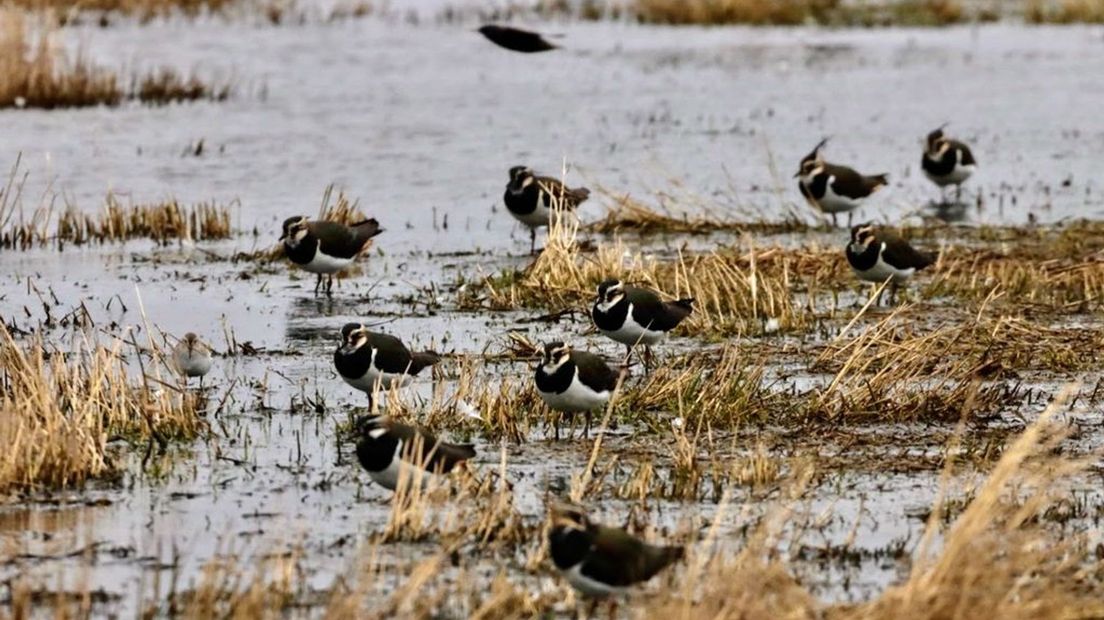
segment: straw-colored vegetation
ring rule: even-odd
[[[1017,619],[1100,617],[1104,612],[1104,584],[1088,534],[1053,529],[1045,516],[1066,499],[1089,463],[1061,450],[1067,426],[1053,422],[1062,399],[1008,447],[985,481],[951,521],[944,518],[954,505],[953,460],[947,464],[943,489],[930,510],[924,533],[904,580],[863,603],[833,603],[820,600],[795,575],[781,549],[794,549],[808,533],[795,507],[803,501],[814,471],[800,466],[784,478],[776,506],[754,525],[739,551],[721,543],[716,525],[737,508],[726,498],[720,502],[711,527],[684,526],[667,537],[690,545],[689,559],[628,598],[631,618],[830,618],[834,620],[873,620],[938,618],[965,619],[986,615]],[[460,496],[432,505],[405,501],[404,524],[436,520],[448,526],[423,531],[417,553],[400,556],[387,555],[378,539],[364,542],[355,562],[328,589],[316,590],[316,581],[301,566],[302,553],[294,542],[256,562],[238,562],[231,556],[211,562],[189,590],[179,590],[175,579],[168,594],[159,591],[144,609],[183,618],[272,618],[318,614],[329,618],[422,617],[523,618],[570,614],[575,600],[561,578],[552,586],[545,575],[549,563],[542,521],[517,522],[511,493],[505,485],[471,483],[459,491]],[[18,614],[36,607],[32,588],[21,578],[11,583],[11,609]],[[69,610],[80,604],[79,596],[40,599],[37,605]],[[776,476],[769,467],[754,465],[766,480]]]
[[[636,18],[646,23],[680,24],[706,24],[797,25],[809,23],[832,25],[944,25],[956,23],[972,18],[959,0],[900,0],[881,3],[858,3],[834,0],[636,0],[632,4],[632,11]],[[973,15],[977,18],[985,15]]]
[[[25,11],[54,13],[67,20],[76,12],[115,13],[135,17],[143,21],[158,17],[165,17],[173,15],[182,15],[192,17],[206,13],[214,13],[222,11],[236,4],[241,4],[240,0],[9,0],[8,5]]]
[[[159,381],[156,367],[143,367],[151,376],[138,375],[124,361],[124,345],[118,342],[112,349],[78,340],[70,353],[50,349],[37,337],[23,344],[15,341],[5,326],[0,325],[0,493],[79,485],[89,479],[109,475],[118,467],[108,452],[107,441],[118,436],[151,446],[177,437],[190,438],[199,434],[204,422],[197,416],[195,397],[178,392],[170,383]]]
[[[730,232],[745,232],[759,234],[775,234],[787,232],[799,232],[809,229],[806,224],[797,220],[774,222],[759,222],[737,219],[722,213],[675,213],[662,202],[656,209],[628,195],[612,196],[613,205],[602,219],[587,224],[584,230],[609,235],[620,233],[653,234],[704,234],[721,231]],[[665,196],[660,194],[661,201]]]
[[[1059,24],[1080,23],[1104,23],[1104,0],[1029,0],[1025,13],[1026,20],[1030,23],[1055,23]]]
[[[127,78],[95,64],[79,52],[74,57],[65,48],[52,24],[42,16],[33,22],[21,10],[0,7],[0,108],[65,108],[103,105],[114,106],[126,100],[135,100],[150,104],[162,104],[179,101],[209,100],[222,101],[230,95],[230,84],[212,84],[194,76],[186,77],[171,69],[162,69],[129,78],[130,88],[126,86]]]

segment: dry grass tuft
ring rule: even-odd
[[[608,210],[605,218],[585,225],[587,231],[605,234],[612,234],[630,232],[642,235],[649,234],[707,234],[713,232],[744,232],[760,234],[774,234],[807,230],[809,226],[797,220],[778,222],[747,222],[712,213],[692,215],[685,213],[678,215],[662,204],[656,209],[627,195],[614,196],[614,206]]]
[[[121,344],[111,349],[83,342],[69,355],[46,349],[40,337],[24,345],[16,343],[5,326],[0,326],[0,492],[21,491],[79,485],[88,479],[111,474],[113,466],[107,453],[107,440],[117,436],[143,441],[164,443],[170,437],[195,437],[203,427],[193,396],[180,394],[170,388],[153,390],[147,382],[136,384],[121,355]]]
[[[230,96],[230,84],[213,85],[195,76],[184,77],[172,69],[164,68],[145,75],[134,75],[130,89],[123,88],[125,80],[113,71],[95,65],[81,54],[72,59],[62,45],[55,41],[57,37],[55,27],[42,17],[33,25],[22,11],[8,7],[0,9],[0,108],[38,108],[49,109],[105,105],[114,106],[128,99],[154,104],[204,99],[221,102]]]
[[[1025,19],[1028,23],[1039,24],[1104,23],[1104,0],[1029,0],[1025,13]]]
[[[0,108],[57,108],[102,105],[116,105],[125,97],[115,73],[96,67],[81,55],[71,60],[62,48],[51,42],[51,28],[41,28],[36,38],[23,12],[9,8],[0,8]]]
[[[174,200],[160,203],[122,205],[114,194],[108,194],[101,212],[93,214],[87,214],[70,207],[59,217],[55,239],[60,246],[66,243],[76,244],[118,242],[145,237],[163,245],[176,240],[206,241],[231,238],[232,234],[231,219],[231,207],[212,203],[200,203],[187,207]]]

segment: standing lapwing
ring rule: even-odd
[[[895,300],[898,286],[904,283],[917,271],[934,263],[934,258],[927,253],[916,250],[908,242],[885,230],[875,231],[871,224],[861,224],[851,229],[851,240],[846,249],[847,259],[853,271],[860,280],[879,284],[890,280],[891,302]]]
[[[370,403],[377,389],[385,391],[409,384],[412,378],[424,369],[438,363],[441,357],[433,351],[411,352],[402,341],[391,335],[370,331],[363,324],[347,323],[341,330],[342,342],[334,353],[334,365],[342,379],[351,386],[368,394]]]
[[[807,155],[803,158],[795,178],[799,178],[799,188],[802,194],[813,207],[831,215],[833,226],[837,225],[837,213],[848,212],[848,225],[851,225],[852,211],[858,207],[862,201],[887,184],[887,174],[863,175],[848,167],[829,163],[824,160],[820,152],[827,141],[826,137]]]
[[[204,377],[210,370],[212,365],[212,351],[209,346],[200,340],[196,334],[189,332],[172,348],[172,367],[186,379],[193,377],[199,377],[200,388]]]
[[[538,392],[546,404],[554,411],[571,414],[581,412],[585,413],[584,436],[588,436],[593,411],[606,405],[618,386],[619,373],[608,365],[600,356],[584,351],[577,351],[562,342],[551,342],[544,346],[542,363],[536,368],[535,381]],[[559,439],[559,420],[555,424],[555,439]]]
[[[969,147],[962,142],[945,137],[943,125],[928,134],[921,164],[924,175],[943,190],[948,185],[956,185],[956,201],[961,198],[961,185],[976,171],[977,163]]]
[[[452,444],[441,441],[424,430],[396,422],[385,416],[373,415],[356,421],[358,440],[356,446],[357,459],[375,482],[393,491],[398,486],[401,478],[407,477],[412,485],[431,475],[442,475],[450,473],[465,461],[475,456],[474,446],[466,444]]]
[[[506,49],[524,53],[533,53],[554,50],[557,46],[545,40],[541,34],[512,27],[489,24],[481,27],[477,30],[490,41]]]
[[[309,272],[317,274],[315,293],[320,289],[323,274],[327,276],[325,291],[327,295],[331,294],[334,274],[348,267],[363,250],[371,239],[382,231],[376,219],[369,219],[350,225],[327,221],[311,221],[303,216],[293,216],[283,222],[283,232],[280,238],[286,255],[291,261]]]
[[[592,318],[598,330],[608,337],[627,346],[627,357],[631,355],[633,347],[639,344],[645,346],[645,363],[650,362],[651,355],[650,346],[662,342],[669,333],[692,313],[694,300],[690,298],[664,302],[654,291],[641,288],[628,287],[615,279],[607,279],[598,285],[597,297],[592,309]]]
[[[553,208],[562,211],[574,211],[589,195],[589,190],[585,188],[568,188],[560,181],[551,177],[535,176],[532,170],[525,166],[514,166],[509,171],[510,180],[506,187],[504,202],[507,209],[516,219],[529,228],[531,239],[531,253],[535,252],[536,228],[549,226]]]
[[[577,506],[557,502],[551,506],[551,527],[549,531],[549,551],[556,568],[578,592],[592,600],[594,606],[603,599],[626,592],[630,586],[647,581],[668,566],[684,556],[684,548],[680,546],[663,546],[648,544],[622,529],[595,523]]]

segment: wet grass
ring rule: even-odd
[[[162,380],[155,365],[136,380],[124,360],[124,346],[121,342],[110,348],[78,340],[69,354],[48,347],[37,337],[25,343],[16,342],[5,327],[0,328],[0,493],[77,486],[90,479],[111,476],[118,467],[109,453],[108,441],[119,437],[152,450],[155,442],[163,448],[171,438],[193,439],[205,425],[198,415],[196,396],[176,389],[175,381]]]
[[[231,84],[205,81],[196,76],[183,76],[174,70],[165,68],[127,78],[114,71],[97,65],[80,53],[72,56],[59,41],[55,26],[45,16],[31,17],[11,7],[0,9],[0,108],[33,108],[50,109],[97,106],[115,106],[131,99],[150,105],[201,100],[222,101],[230,96]]]

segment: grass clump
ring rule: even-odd
[[[98,243],[121,242],[138,238],[150,239],[163,245],[175,240],[204,241],[230,238],[233,232],[230,221],[231,207],[214,203],[200,203],[185,207],[175,200],[157,203],[123,205],[114,194],[109,194],[101,211],[94,214],[87,214],[71,207],[61,214],[57,224],[55,238],[59,246],[68,243],[79,245],[94,242]]]
[[[837,0],[636,0],[631,4],[633,13],[640,22],[679,25],[715,25],[742,24],[762,26],[790,26],[806,24],[845,26],[884,26],[888,25],[937,26],[961,23],[971,17],[959,0],[901,0],[870,4]],[[985,13],[972,17],[986,17]]]
[[[122,436],[132,440],[164,443],[170,437],[195,437],[203,426],[194,400],[169,388],[156,390],[144,381],[136,385],[121,355],[121,344],[111,349],[85,343],[69,354],[48,351],[39,337],[23,345],[16,342],[5,326],[0,326],[0,493],[75,486],[89,479],[109,475],[116,469],[107,452],[107,440]]]
[[[127,81],[115,72],[95,65],[81,54],[72,59],[61,44],[55,43],[56,29],[42,18],[36,27],[29,23],[24,12],[6,6],[0,9],[0,108],[35,108],[48,109],[99,106],[115,106],[129,99],[151,104],[201,100],[223,101],[230,96],[230,84],[213,84],[205,82],[196,76],[183,76],[174,70],[165,68],[131,78],[129,89],[123,85]]]
[[[1039,24],[1104,23],[1104,0],[1029,0],[1025,13],[1025,19],[1028,23]]]
[[[608,210],[604,218],[586,225],[585,230],[602,234],[613,234],[631,232],[642,235],[651,234],[706,234],[714,232],[745,232],[759,234],[774,234],[808,230],[807,225],[795,219],[778,222],[758,222],[744,221],[711,212],[691,215],[687,213],[675,214],[663,200],[662,194],[660,208],[654,208],[627,195],[613,196],[614,206]]]

